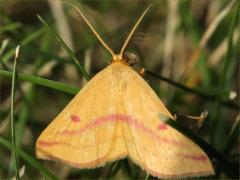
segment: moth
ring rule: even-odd
[[[152,176],[163,178],[186,177],[212,175],[214,172],[211,162],[205,153],[196,144],[173,128],[161,121],[159,114],[166,116],[167,118],[174,119],[173,115],[169,111],[144,79],[130,67],[124,55],[125,50],[133,34],[150,7],[146,8],[137,21],[130,32],[119,53],[115,54],[111,48],[106,44],[82,12],[76,5],[73,5],[100,42],[108,51],[112,56],[111,64],[93,77],[86,85],[71,101],[40,135],[36,143],[36,156],[41,159],[58,160],[77,168],[94,168],[105,165],[107,163],[128,157],[135,163]]]

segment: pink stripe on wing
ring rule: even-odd
[[[208,159],[208,157],[206,155],[202,154],[197,155],[187,154],[177,154],[180,156],[186,159],[189,159],[197,161],[207,161]]]
[[[165,123],[161,123],[158,125],[158,129],[162,130],[166,130],[167,129],[167,125]]]
[[[139,121],[135,118],[134,119],[131,115],[113,114],[109,114],[111,115],[104,116],[96,119],[85,125],[85,126],[80,129],[76,130],[66,130],[56,133],[58,134],[65,135],[80,134],[88,130],[96,127],[108,122],[124,122],[128,124],[128,125],[136,128],[139,129],[147,134],[152,137],[158,140],[159,141],[169,144],[177,146],[187,146],[187,144],[183,143],[173,139],[164,137],[160,137],[159,135]]]
[[[75,123],[80,122],[80,118],[76,115],[71,115],[70,117],[72,122],[77,122]]]
[[[62,142],[54,141],[45,141],[41,140],[40,142],[39,140],[37,144],[41,146],[49,146],[62,145],[70,145],[70,144]]]

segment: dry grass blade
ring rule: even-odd
[[[164,67],[163,70],[162,74],[167,77],[171,77],[171,72],[173,60],[172,58],[174,45],[174,38],[176,29],[179,21],[178,16],[177,8],[178,6],[178,1],[176,0],[172,0],[174,1],[168,1],[168,14],[166,28],[166,34],[164,42],[164,50],[163,67]]]
[[[54,17],[56,25],[56,27],[59,33],[59,35],[70,49],[74,52],[74,45],[70,28],[67,17],[66,16],[64,12],[63,3],[60,1],[47,0],[51,9],[51,11]],[[66,64],[64,68],[64,72],[65,76],[69,81],[73,81],[77,79],[78,79],[77,74],[77,69],[71,64]],[[68,56],[67,52],[65,51],[63,47],[62,48],[60,54],[61,55],[64,57]]]
[[[208,27],[206,31],[204,33],[200,41],[200,45],[199,43],[200,48],[204,48],[204,47],[207,43],[211,36],[214,32],[220,23],[226,16],[230,11],[234,5],[237,1],[238,0],[232,0],[218,15],[211,23]]]
[[[69,24],[63,10],[63,6],[61,1],[56,1],[48,0],[48,2],[50,6],[52,12],[57,26],[58,32],[59,30],[59,35],[61,36],[63,40],[71,50],[74,50],[73,40],[72,39],[71,32],[69,26]]]
[[[227,49],[227,38],[225,38],[221,43],[213,52],[210,56],[209,58],[208,65],[212,67],[218,65],[219,62],[223,57],[226,53]],[[240,34],[240,31],[237,29],[236,29],[233,34],[233,45],[235,45],[236,44]]]
[[[202,37],[199,44],[198,48],[193,52],[188,61],[188,63],[185,67],[185,70],[183,71],[182,78],[184,79],[189,72],[191,72],[192,68],[194,67],[198,60],[202,50],[205,46],[212,35],[220,23],[226,16],[231,10],[235,4],[236,4],[237,0],[234,0],[230,2],[218,15],[210,24],[202,36]]]

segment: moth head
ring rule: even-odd
[[[114,52],[106,43],[102,38],[98,32],[95,29],[89,21],[87,17],[83,12],[82,8],[77,4],[73,3],[68,3],[73,6],[80,15],[91,30],[97,38],[106,49],[112,56],[112,62],[121,61],[127,64],[128,64],[127,60],[128,60],[124,54],[127,46],[135,31],[139,25],[143,18],[146,14],[152,5],[149,5],[143,12],[134,25],[129,34],[124,42],[122,47],[119,53],[114,53]]]
[[[123,59],[128,65],[132,66],[138,63],[139,61],[139,57],[136,53],[126,51],[126,53],[125,51],[123,55]]]

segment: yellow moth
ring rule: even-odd
[[[157,177],[165,178],[201,176],[214,174],[214,170],[208,157],[196,144],[173,128],[161,122],[159,113],[169,118],[174,119],[172,115],[142,77],[131,68],[123,57],[124,52],[135,30],[149,9],[149,7],[144,11],[134,26],[121,49],[120,54],[115,54],[111,48],[106,44],[90,23],[84,14],[74,5],[73,5],[78,12],[102,44],[112,54],[112,60],[111,64],[92,78],[87,84],[71,101],[64,109],[41,134],[36,143],[36,154],[38,158],[45,159],[59,160],[74,167],[81,168],[94,168],[102,166],[106,163],[128,157],[148,173]]]

